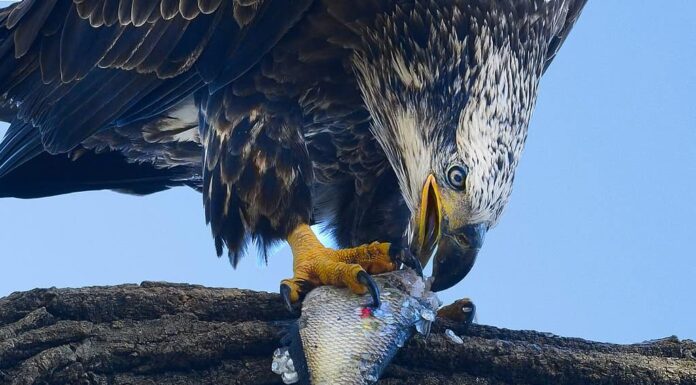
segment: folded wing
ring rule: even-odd
[[[158,116],[206,86],[210,92],[234,80],[255,64],[296,22],[311,1],[305,0],[24,0],[0,11],[0,110],[4,119],[11,120],[12,125],[0,150],[0,177],[46,151],[53,154],[68,152],[96,133]]]

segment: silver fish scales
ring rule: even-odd
[[[319,287],[308,294],[302,303],[302,314],[285,339],[288,346],[278,349],[274,355],[273,370],[282,376],[285,383],[297,383],[316,385],[362,385],[376,382],[397,351],[416,331],[427,335],[440,303],[436,296],[426,288],[426,282],[409,268],[373,277],[380,288],[381,307],[375,309],[369,306],[369,295],[357,296],[347,289],[328,286]]]

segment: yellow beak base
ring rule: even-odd
[[[440,191],[434,176],[431,173],[427,178],[422,191],[417,228],[417,254],[422,266],[426,266],[433,254],[441,236],[442,216],[442,208]]]

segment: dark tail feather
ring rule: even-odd
[[[0,178],[0,197],[37,198],[77,192],[109,189],[124,193],[144,195],[161,191],[177,186],[200,187],[191,168],[179,167],[164,169],[159,169],[147,164],[129,163],[120,153],[114,152],[101,153],[85,152],[76,160],[70,159],[67,154],[59,155],[41,154],[14,169]]]

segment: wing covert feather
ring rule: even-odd
[[[98,131],[153,116],[171,107],[197,90],[213,84],[217,89],[232,81],[256,64],[299,19],[312,0],[91,0],[23,0],[0,11],[0,99],[15,105],[19,124],[29,123],[40,135],[44,149],[51,153],[67,152]],[[241,8],[244,12],[243,22],[237,16]]]

